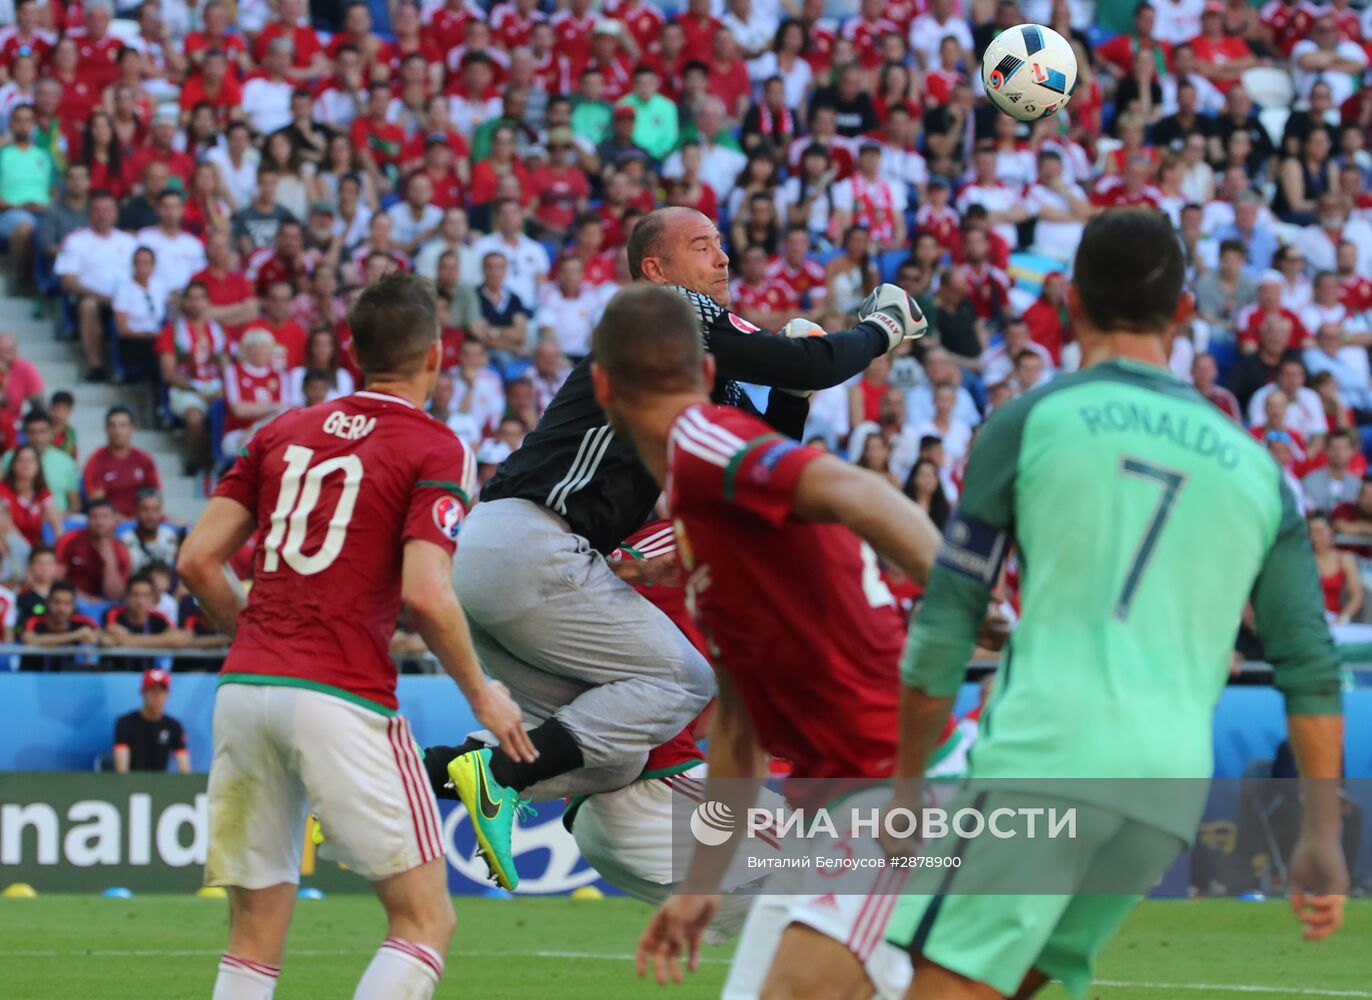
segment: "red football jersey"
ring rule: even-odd
[[[765,750],[792,763],[797,778],[883,778],[892,773],[898,732],[899,660],[905,632],[893,596],[882,581],[875,552],[844,526],[800,521],[793,516],[795,486],[804,467],[825,454],[775,433],[761,421],[732,407],[695,405],[676,419],[669,438],[667,491],[692,613],[707,637],[716,666],[726,670],[747,705]]]
[[[229,404],[244,403],[267,403],[284,404],[285,381],[281,371],[274,368],[259,368],[240,363],[230,364],[224,374],[225,399]],[[235,416],[230,406],[225,415],[225,431],[241,430],[252,425],[256,421]]]
[[[311,687],[323,685],[395,710],[396,669],[388,651],[401,605],[402,546],[411,539],[430,541],[451,554],[475,484],[475,462],[469,450],[447,427],[398,397],[362,391],[342,399],[285,414],[259,430],[215,492],[250,509],[262,534],[254,559],[254,583],[223,670],[224,675],[247,674],[292,678]]]

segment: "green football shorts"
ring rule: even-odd
[[[958,866],[924,870],[910,885],[929,894],[903,896],[886,927],[888,941],[955,973],[990,985],[1004,995],[1012,997],[1031,968],[1061,983],[1075,997],[1083,997],[1092,983],[1095,958],[1138,901],[1160,879],[1186,844],[1181,838],[1098,806],[1040,795],[994,790],[948,806],[950,814],[961,805],[974,805],[985,815],[995,809],[1052,806],[1076,810],[1076,836],[1067,842],[1040,837],[1011,840],[946,837],[930,853],[958,856]]]

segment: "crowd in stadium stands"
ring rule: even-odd
[[[642,214],[664,204],[694,206],[717,220],[732,259],[734,310],[766,330],[800,314],[838,330],[879,280],[911,291],[930,318],[930,335],[879,360],[850,384],[814,394],[807,439],[888,476],[941,522],[948,517],[978,425],[997,405],[1080,364],[1066,303],[1067,274],[1085,222],[1112,206],[1147,206],[1168,214],[1184,247],[1194,314],[1175,338],[1171,367],[1270,449],[1306,510],[1327,515],[1338,545],[1372,553],[1372,488],[1362,484],[1372,446],[1372,85],[1372,17],[1343,1],[1271,0],[1259,9],[1242,0],[849,0],[687,0],[683,9],[639,0],[448,0],[144,2],[0,0],[0,241],[8,245],[10,288],[60,303],[56,334],[79,345],[88,381],[147,386],[159,422],[183,431],[185,472],[211,478],[276,413],[351,392],[358,380],[346,309],[365,283],[398,268],[432,278],[440,301],[446,365],[430,410],[476,449],[482,482],[522,440],[577,361],[608,298],[629,279],[624,241]],[[132,413],[110,411],[107,444],[82,460],[68,419],[80,391],[50,395],[12,337],[0,338],[0,437],[7,448],[0,520],[6,630],[45,648],[80,640],[169,646],[218,640],[178,595],[172,572],[178,531],[162,519],[155,465],[129,444]],[[983,96],[978,57],[997,32],[1026,20],[1054,25],[1076,48],[1080,75],[1069,106],[1028,126],[993,112]],[[1331,618],[1354,618],[1362,602],[1354,579],[1326,584]],[[105,621],[85,620],[78,609],[117,601]]]

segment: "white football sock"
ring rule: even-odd
[[[279,966],[263,963],[224,953],[221,957],[212,1000],[271,1000],[280,971]]]
[[[366,970],[354,994],[353,1000],[430,1000],[442,974],[444,966],[442,957],[432,949],[422,945],[392,937],[384,941]]]

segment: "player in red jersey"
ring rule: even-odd
[[[209,794],[210,830],[205,882],[230,888],[229,945],[220,962],[215,998],[267,1000],[274,990],[296,892],[308,804],[331,835],[322,849],[371,881],[388,915],[389,930],[355,992],[355,998],[432,997],[455,923],[447,888],[439,819],[407,721],[396,712],[396,669],[387,651],[402,605],[482,721],[510,753],[532,760],[520,712],[501,685],[485,680],[451,582],[451,558],[474,481],[474,458],[458,438],[421,410],[436,383],[441,356],[435,301],[426,283],[408,276],[391,276],[365,290],[352,310],[351,327],[367,388],[349,397],[284,415],[259,431],[220,486],[180,551],[179,572],[219,631],[233,637],[216,700]],[[261,531],[250,599],[223,564],[255,531]]]
[[[666,486],[693,615],[706,636],[718,677],[719,696],[710,730],[709,774],[701,798],[722,801],[750,804],[767,771],[766,752],[790,761],[793,778],[885,778],[891,773],[898,734],[898,664],[904,625],[880,576],[874,544],[917,581],[927,579],[939,534],[922,512],[880,477],[789,440],[749,414],[709,404],[714,371],[692,313],[662,290],[636,286],[615,297],[592,338],[594,392],[616,434],[629,437],[654,480]],[[890,881],[883,891],[839,898],[769,897],[754,906],[739,954],[752,964],[769,949],[758,945],[767,936],[780,942],[761,994],[796,995],[822,980],[835,996],[899,993],[910,972],[873,934],[860,933],[893,904]],[[702,933],[720,906],[718,887],[734,856],[726,847],[693,855],[682,895],[671,896],[660,908],[638,946],[639,973],[652,956],[660,980],[680,977],[677,956],[688,945],[695,965]],[[762,970],[739,967],[743,979]]]

